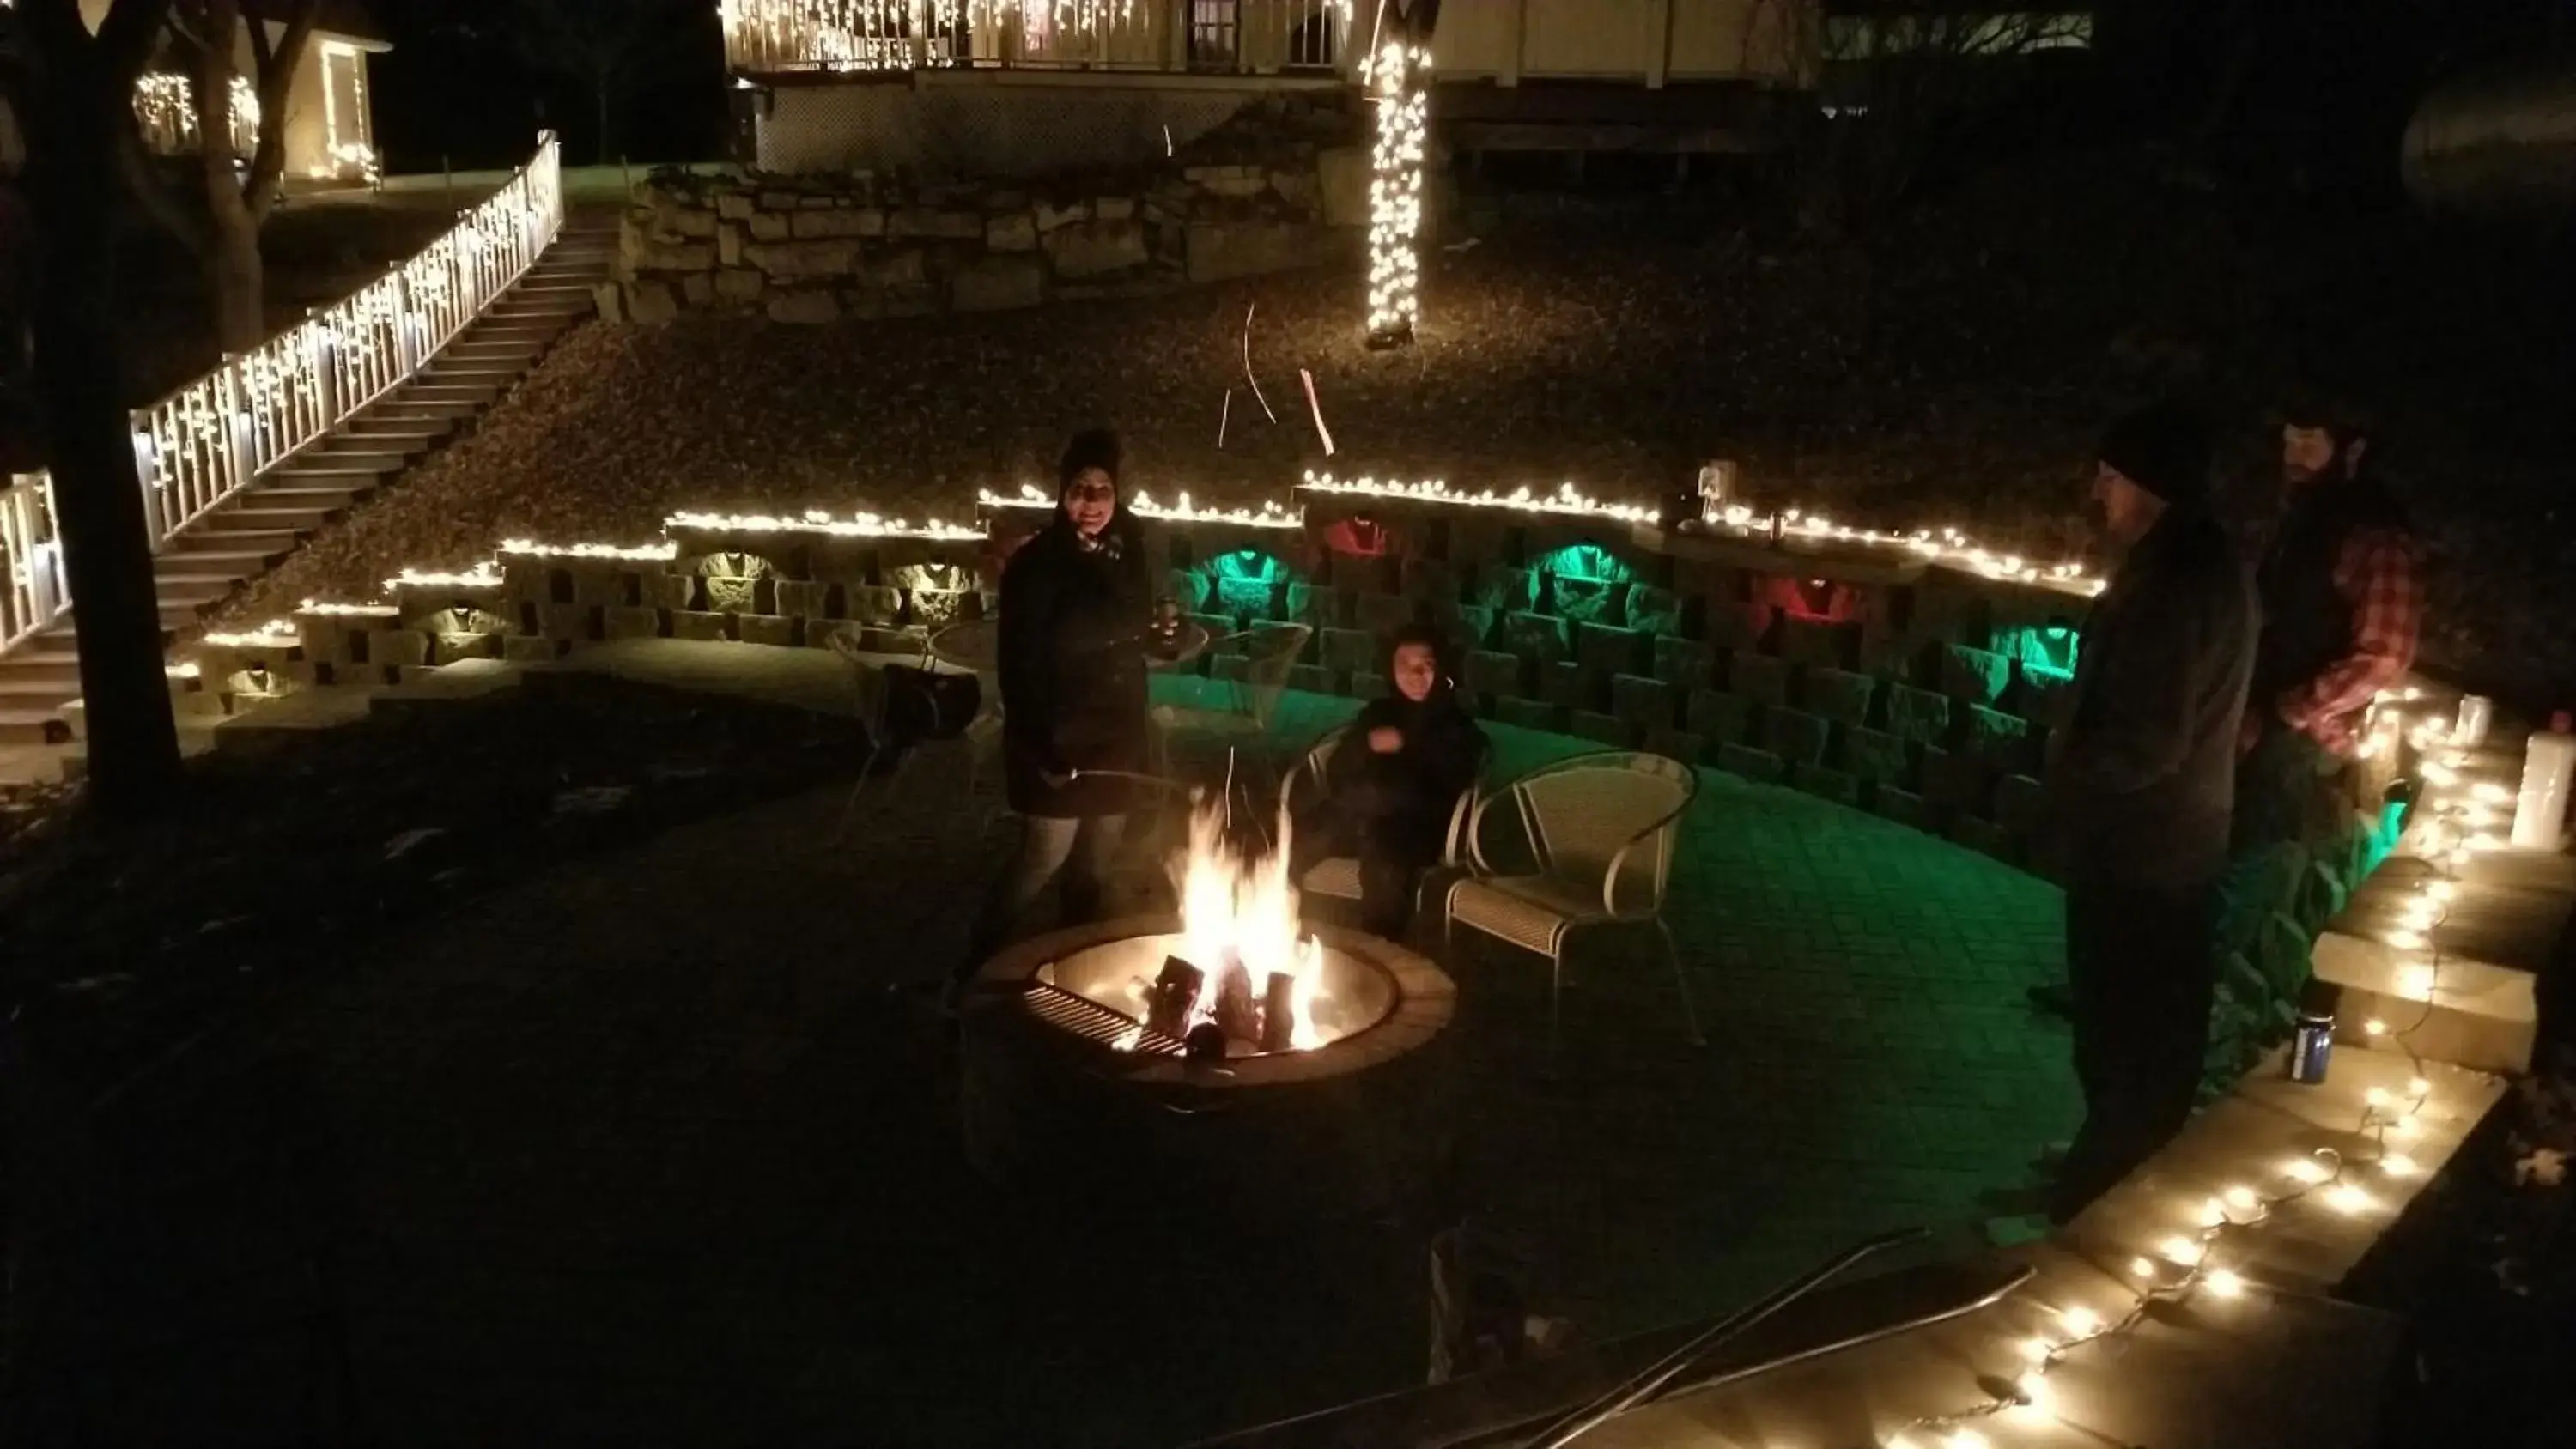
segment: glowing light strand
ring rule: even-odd
[[[1938,1436],[1943,1443],[1983,1442],[1973,1425],[2011,1411],[2052,1412],[2048,1376],[2072,1351],[2097,1341],[2121,1338],[2137,1329],[2157,1304],[2179,1302],[2204,1291],[2215,1299],[2236,1299],[2251,1285],[2220,1259],[2223,1244],[2266,1226],[2278,1209],[2311,1197],[2344,1216],[2374,1212],[2383,1204],[2357,1176],[2374,1168],[2384,1180],[2401,1182],[2421,1175],[2421,1164],[2391,1141],[2418,1136],[2434,1087],[2408,1038],[2431,1019],[2443,961],[2438,935],[2459,889],[2458,869],[2468,855],[2451,837],[2470,813],[2491,803],[2499,787],[2462,778],[2470,759],[2453,742],[2450,725],[2435,713],[2409,735],[2447,783],[2426,785],[2422,815],[2408,829],[2421,870],[2410,883],[2399,928],[2385,934],[2411,943],[2400,949],[2422,953],[2423,989],[2418,1017],[2402,1028],[2374,1018],[2363,1028],[2369,1040],[2393,1043],[2410,1061],[2410,1079],[2401,1095],[2377,1088],[2367,1092],[2357,1131],[2367,1157],[2322,1148],[2280,1164],[2279,1176],[2290,1186],[2267,1192],[2239,1183],[2200,1204],[2193,1231],[2171,1235],[2130,1265],[2141,1285],[2121,1317],[2107,1323],[2090,1308],[2061,1309],[2066,1335],[2022,1340],[2018,1347],[2021,1368],[2003,1379],[2012,1389],[1956,1411],[1916,1418],[1878,1441],[1889,1449],[1918,1445],[1917,1435]],[[2421,696],[2411,690],[2379,698],[2365,733],[2377,732],[2382,712]]]
[[[1422,78],[1432,64],[1429,50],[1392,37],[1379,46],[1364,69],[1373,104],[1375,134],[1371,170],[1367,344],[1376,349],[1411,343],[1418,318],[1419,238],[1423,210],[1428,90]]]
[[[1203,508],[1195,504],[1187,491],[1178,494],[1176,502],[1168,506],[1156,501],[1149,492],[1139,491],[1128,499],[1125,506],[1138,517],[1168,523],[1188,524],[1205,523],[1291,531],[1303,527],[1302,510],[1288,508],[1266,499],[1257,507]],[[978,506],[987,511],[1004,509],[1054,512],[1059,500],[1033,484],[1023,484],[1016,495],[1005,495],[988,489],[978,492]]]

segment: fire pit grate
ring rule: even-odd
[[[1168,1035],[1151,1030],[1132,1017],[1044,981],[1032,979],[1026,983],[1023,1000],[1033,1015],[1057,1028],[1101,1046],[1143,1057],[1181,1057],[1184,1053],[1184,1043]]]

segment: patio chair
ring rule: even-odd
[[[1301,624],[1266,624],[1217,640],[1216,645],[1242,645],[1241,675],[1231,680],[1224,709],[1158,707],[1152,714],[1161,736],[1157,748],[1158,770],[1169,773],[1169,735],[1181,728],[1218,737],[1231,746],[1253,746],[1242,753],[1261,766],[1266,779],[1276,779],[1265,748],[1286,687],[1288,672],[1313,635],[1312,627]]]
[[[972,668],[979,682],[979,697],[976,715],[952,738],[966,754],[965,788],[958,798],[960,809],[971,807],[982,777],[982,767],[988,754],[997,754],[1003,727],[1003,707],[997,666]],[[999,620],[989,618],[947,626],[925,642],[923,668],[955,670],[965,668],[958,660],[997,661],[999,654]]]
[[[1451,936],[1459,923],[1549,958],[1551,964],[1550,1059],[1559,1043],[1564,950],[1568,936],[1580,928],[1618,924],[1652,923],[1679,988],[1689,1039],[1705,1046],[1685,969],[1662,911],[1682,818],[1697,793],[1697,773],[1681,762],[1645,752],[1609,751],[1569,758],[1540,768],[1479,800],[1464,835],[1475,875],[1453,882],[1447,894],[1446,919]],[[1497,871],[1482,847],[1485,814],[1505,798],[1514,803],[1535,867],[1512,875]]]
[[[1302,894],[1349,902],[1361,899],[1359,862],[1355,857],[1335,856],[1317,861],[1296,884]],[[1322,790],[1331,759],[1348,737],[1348,725],[1327,732],[1310,746],[1283,786],[1282,799],[1295,808],[1301,788]],[[1466,863],[1465,837],[1479,789],[1473,785],[1459,794],[1451,814],[1439,868],[1457,869]],[[1490,758],[1490,745],[1479,764],[1479,777]]]
[[[844,633],[832,637],[829,648],[849,667],[855,698],[855,714],[866,736],[865,751],[856,780],[830,844],[837,846],[845,839],[857,807],[888,742],[888,706],[891,695],[887,681],[885,659],[862,650],[851,635]]]

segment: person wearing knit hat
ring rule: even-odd
[[[2235,845],[2241,857],[2285,841],[2323,852],[2338,852],[2353,828],[2355,813],[2375,808],[2357,763],[2364,717],[2376,695],[2401,683],[2412,664],[2420,634],[2424,601],[2419,544],[2405,511],[2380,477],[2367,413],[2347,399],[2312,385],[2297,391],[2281,409],[2281,516],[2266,540],[2256,575],[2265,615],[2251,697],[2243,729]]]
[[[2065,949],[2085,1121],[2065,1154],[2049,1197],[2049,1213],[2061,1223],[2127,1175],[2183,1126],[2196,1097],[2214,985],[2210,912],[2227,851],[2237,724],[2252,666],[2256,614],[2252,584],[2230,538],[2206,507],[2210,453],[2206,434],[2187,412],[2160,405],[2122,418],[2104,432],[2092,492],[2124,554],[2084,626],[2070,707],[2048,778],[2048,828],[2066,898]]]
[[[1057,885],[1067,924],[1095,919],[1102,909],[1105,878],[1150,751],[1146,648],[1152,613],[1152,583],[1143,536],[1120,494],[1123,448],[1115,433],[1098,428],[1075,435],[1061,457],[1058,509],[1051,522],[1014,552],[1001,577],[998,670],[1003,712],[1004,771],[1009,805],[1021,818],[1021,841],[984,900],[964,957],[951,975],[951,999],[1050,885]]]

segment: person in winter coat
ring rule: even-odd
[[[2207,507],[2210,447],[2198,423],[2177,409],[2155,408],[2120,419],[2103,437],[2093,494],[2126,552],[2083,630],[2069,723],[2050,774],[2050,823],[2060,848],[2076,1068],[2087,1114],[2058,1171],[2048,1208],[2061,1223],[2125,1177],[2185,1125],[2197,1093],[2214,990],[2212,903],[2229,847],[2238,728],[2254,660],[2258,605],[2238,549]]]
[[[2401,682],[2414,659],[2424,608],[2417,542],[2404,510],[2369,464],[2370,431],[2348,406],[2314,396],[2286,407],[2282,441],[2286,511],[2269,538],[2257,575],[2264,616],[2243,736],[2235,836],[2240,852],[2286,840],[2323,849],[2350,833],[2357,807],[2376,806],[2356,798],[2354,767],[2365,713],[2376,694]]]
[[[1001,579],[998,660],[1007,797],[1022,823],[1018,848],[986,897],[956,982],[961,983],[1003,942],[1017,918],[1053,883],[1060,883],[1064,918],[1071,924],[1098,917],[1104,880],[1149,754],[1146,640],[1152,613],[1151,576],[1142,532],[1119,498],[1122,449],[1116,434],[1097,429],[1074,437],[1060,462],[1060,503],[1053,520],[1012,555]]]
[[[1399,940],[1410,925],[1419,877],[1440,858],[1456,800],[1479,776],[1489,748],[1485,735],[1459,704],[1440,657],[1438,636],[1416,625],[1397,633],[1389,665],[1389,692],[1365,705],[1344,735],[1324,773],[1322,797],[1307,803],[1291,821],[1291,865],[1298,878],[1324,857],[1353,856],[1359,860],[1364,929]]]

